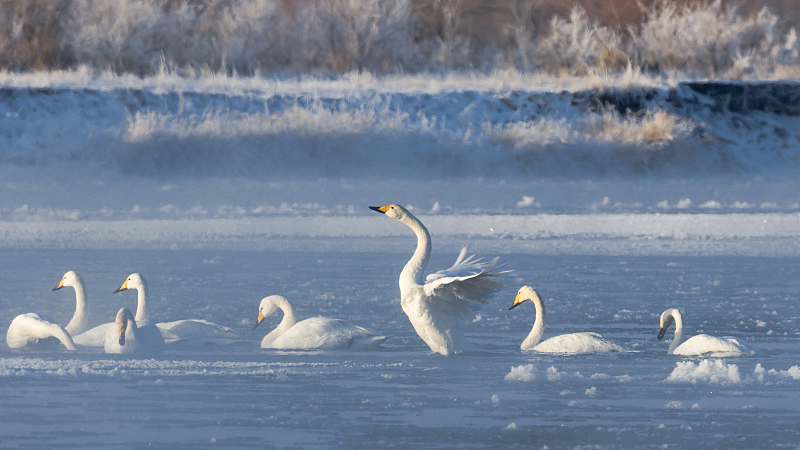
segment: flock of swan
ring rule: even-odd
[[[407,225],[413,230],[417,238],[416,250],[401,272],[399,279],[402,308],[417,333],[433,352],[445,355],[478,350],[464,336],[461,324],[474,318],[477,306],[486,302],[487,298],[505,287],[497,278],[504,273],[497,257],[488,263],[466,254],[466,248],[462,250],[452,267],[431,274],[423,278],[431,253],[431,237],[425,226],[412,214],[400,205],[392,204],[371,209]],[[227,327],[203,320],[189,319],[160,323],[150,322],[148,311],[148,287],[145,277],[137,273],[130,275],[116,292],[136,289],[138,302],[135,316],[128,308],[121,308],[115,317],[115,321],[88,328],[86,289],[81,278],[75,271],[68,271],[53,291],[72,286],[76,295],[76,311],[69,323],[62,327],[44,315],[30,313],[18,315],[9,325],[6,341],[9,348],[18,348],[36,344],[40,341],[56,340],[69,350],[76,350],[76,346],[102,347],[106,353],[151,355],[161,353],[167,344],[186,342],[198,344],[234,342],[239,339],[237,333]],[[388,338],[341,320],[317,316],[297,322],[294,310],[287,299],[277,294],[261,299],[255,329],[269,316],[280,309],[284,315],[280,323],[261,340],[261,348],[292,349],[375,349]],[[604,339],[597,333],[574,333],[557,336],[541,341],[545,326],[545,306],[537,291],[529,286],[519,288],[511,310],[529,300],[534,304],[536,312],[535,323],[520,347],[524,351],[570,354],[631,351],[620,344]],[[682,317],[678,309],[668,309],[661,315],[658,339],[662,339],[670,326],[675,325],[674,337],[668,349],[669,354],[689,356],[746,356],[755,353],[747,345],[732,337],[719,338],[702,334],[683,341]]]

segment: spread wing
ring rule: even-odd
[[[499,256],[487,263],[474,255],[466,256],[466,248],[463,248],[454,264],[451,268],[431,274],[426,279],[426,283],[422,288],[431,308],[447,310],[451,314],[466,318],[474,317],[474,311],[480,304],[484,304],[490,296],[504,287],[504,283],[498,280],[498,276],[509,271],[499,271],[504,265],[498,265]]]

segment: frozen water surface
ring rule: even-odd
[[[509,286],[481,310],[479,320],[466,326],[467,334],[485,352],[447,357],[433,355],[416,335],[400,309],[396,277],[408,252],[136,250],[5,250],[6,270],[0,293],[6,318],[27,311],[46,311],[63,323],[70,318],[74,300],[71,292],[49,292],[67,267],[83,272],[91,300],[91,323],[110,321],[118,307],[135,305],[133,295],[111,293],[132,270],[149,276],[154,316],[165,321],[191,317],[210,319],[241,332],[243,343],[197,349],[173,347],[156,359],[139,360],[88,351],[66,353],[59,350],[0,350],[2,438],[5,447],[78,447],[235,448],[427,447],[644,448],[795,448],[800,436],[798,393],[800,359],[797,355],[799,308],[796,258],[733,256],[570,256],[505,253],[500,256],[516,271],[508,278]],[[301,318],[319,314],[342,318],[392,337],[376,352],[289,352],[258,349],[260,338],[277,318],[252,332],[259,298],[279,292],[292,299]],[[549,310],[546,336],[579,331],[596,331],[635,350],[624,354],[562,356],[524,354],[517,349],[533,322],[533,307],[508,310],[519,284],[533,284],[541,293]],[[666,355],[667,342],[656,341],[659,314],[669,306],[682,309],[688,334],[733,335],[758,348],[757,356],[716,360]],[[445,255],[447,246],[433,256],[432,267],[444,266],[456,253]],[[380,247],[380,240],[366,240],[364,247]]]

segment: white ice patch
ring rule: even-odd
[[[512,367],[510,372],[503,378],[507,381],[532,381],[539,379],[554,382],[568,380],[573,380],[585,379],[579,372],[572,373],[559,372],[553,365],[544,371],[539,370],[531,364]]]
[[[721,360],[710,360],[706,359],[696,363],[689,361],[680,362],[676,363],[676,367],[665,381],[683,383],[687,382],[694,384],[701,382],[724,384],[740,384],[742,381],[737,364],[728,364]]]

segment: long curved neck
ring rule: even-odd
[[[52,324],[51,329],[51,334],[61,342],[67,349],[72,351],[76,350],[74,342],[72,338],[68,332],[56,324]]]
[[[679,312],[674,312],[673,317],[675,324],[675,329],[674,336],[673,340],[668,349],[668,354],[672,354],[677,347],[682,343],[682,334],[683,330],[682,323],[682,318]]]
[[[283,317],[278,326],[267,335],[265,337],[262,341],[262,346],[265,344],[270,344],[296,324],[296,317],[293,309],[289,302],[285,298],[275,299],[276,306],[283,311]]]
[[[137,288],[138,298],[137,310],[135,318],[136,321],[140,321],[149,320],[149,311],[147,305],[148,290],[147,285],[143,283],[142,286]]]
[[[521,345],[521,350],[526,350],[531,349],[537,345],[540,341],[545,327],[545,318],[546,314],[544,305],[541,299],[535,298],[531,300],[534,304],[536,309],[536,315],[534,324],[531,331]]]
[[[415,217],[409,213],[407,219],[402,221],[414,231],[417,237],[417,247],[414,253],[403,269],[400,276],[399,283],[402,297],[404,297],[408,291],[423,284],[423,274],[430,257],[432,247],[430,235],[425,226]]]
[[[275,333],[275,338],[276,338],[283,334],[290,328],[295,325],[296,321],[295,313],[290,303],[285,299],[281,298],[276,301],[277,307],[282,310],[283,314],[283,318],[277,327],[269,334]]]
[[[71,335],[77,335],[83,333],[88,327],[88,318],[86,311],[88,300],[83,283],[79,280],[77,284],[73,286],[76,294],[76,309],[72,318],[65,328],[66,331]]]

